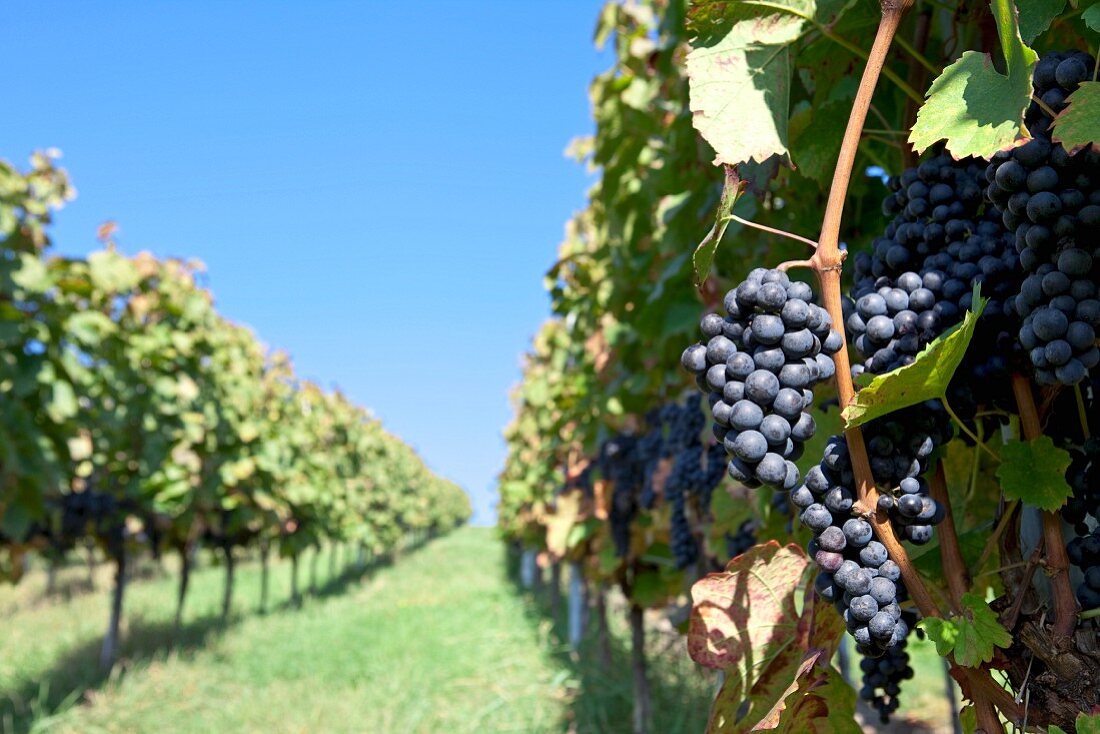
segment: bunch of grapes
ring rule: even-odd
[[[717,445],[705,447],[698,441],[689,446],[676,455],[671,471],[665,482],[664,495],[670,506],[670,538],[673,555],[679,568],[686,568],[698,559],[700,549],[687,515],[686,499],[693,494],[696,499],[695,507],[700,516],[708,512],[713,492],[726,475],[726,461],[724,449]]]
[[[74,492],[62,495],[60,499],[60,521],[56,541],[60,547],[69,548],[78,540],[89,535],[107,538],[117,535],[122,524],[122,509],[116,497],[110,494],[91,489],[80,492]]]
[[[1100,151],[1090,147],[1073,155],[1050,137],[1050,115],[1034,102],[1025,117],[1034,138],[1017,149],[995,153],[986,171],[986,197],[998,211],[1007,230],[1014,234],[1014,244],[1025,276],[1013,304],[1022,321],[1018,341],[1029,354],[1038,383],[1072,385],[1081,382],[1100,361],[1100,351],[1095,344],[1100,323],[1100,302],[1097,285],[1100,279]],[[1065,98],[1091,76],[1096,62],[1086,53],[1050,53],[1036,65],[1032,85],[1036,96],[1055,113],[1065,108]]]
[[[731,559],[736,557],[746,552],[756,544],[756,532],[759,526],[759,522],[751,518],[742,522],[735,534],[726,532],[725,536],[727,556]]]
[[[1073,460],[1066,473],[1066,479],[1074,493],[1062,509],[1062,518],[1073,526],[1077,536],[1067,543],[1067,552],[1071,562],[1082,571],[1084,578],[1077,588],[1077,597],[1084,611],[1100,607],[1100,527],[1097,523],[1100,519],[1100,438],[1092,437],[1087,440],[1081,448],[1072,450]],[[1092,518],[1092,530],[1089,522]]]
[[[803,445],[815,432],[815,422],[808,411],[813,399],[812,386],[833,376],[836,370],[829,356],[844,346],[827,312],[812,302],[813,292],[807,284],[791,280],[783,271],[758,268],[725,296],[724,305],[728,315],[709,314],[702,319],[701,330],[708,341],[689,346],[682,355],[682,365],[695,374],[698,386],[707,394],[715,424],[713,430],[730,455],[728,471],[734,479],[750,487],[768,485],[778,489],[793,490],[800,478],[794,462],[801,454]]]
[[[887,724],[891,714],[898,709],[901,682],[913,678],[914,672],[910,664],[910,657],[906,649],[908,639],[903,639],[879,657],[865,657],[861,660],[862,684],[860,691],[860,697],[869,703],[878,713],[882,724]],[[913,628],[917,618],[910,612],[903,612],[903,617],[908,627]]]
[[[999,211],[982,203],[985,163],[972,158],[956,162],[942,152],[888,181],[892,191],[883,202],[884,213],[893,218],[870,252],[856,255],[853,301],[846,303],[846,323],[864,363],[853,365],[853,375],[866,371],[879,375],[911,363],[917,354],[971,310],[974,286],[978,286],[987,303],[967,354],[948,395],[963,417],[973,416],[980,404],[1005,406],[1013,401],[1007,385],[1020,321],[1013,304],[1023,277],[1012,233],[1005,231]]]
[[[828,442],[821,463],[809,471],[804,484],[791,492],[789,501],[801,510],[801,523],[815,534],[807,549],[821,570],[815,582],[815,588],[822,598],[835,604],[863,655],[879,655],[904,640],[910,626],[903,620],[900,604],[905,595],[898,565],[889,558],[885,546],[873,539],[873,529],[867,521],[853,514],[855,480],[847,445],[843,436],[832,436]]]
[[[664,487],[664,496],[670,507],[670,545],[677,567],[685,568],[698,560],[699,548],[686,512],[686,501],[689,488],[702,481],[704,450],[700,442],[683,450],[677,455]]]
[[[646,417],[648,431],[643,434],[638,443],[637,451],[639,459],[643,464],[643,485],[639,501],[641,506],[645,509],[652,509],[655,503],[657,495],[655,489],[654,480],[658,464],[664,453],[664,418],[667,413],[662,407],[648,412]]]
[[[1038,61],[1033,72],[1033,93],[1048,109],[1056,114],[1065,109],[1067,97],[1083,82],[1092,80],[1096,61],[1087,53],[1079,51],[1068,52],[1050,52]],[[1025,114],[1025,124],[1032,135],[1050,137],[1050,125],[1054,121],[1038,102],[1032,101]]]
[[[892,218],[882,235],[874,240],[871,252],[857,255],[854,265],[855,293],[857,297],[877,289],[876,280],[887,278],[896,281],[904,272],[921,272],[925,258],[943,250],[952,242],[961,241],[974,232],[982,203],[981,177],[985,163],[970,159],[955,161],[945,153],[941,153],[887,181],[891,192],[883,202],[883,212]]]
[[[643,465],[638,459],[638,440],[633,436],[622,434],[609,439],[601,446],[598,460],[602,475],[610,481],[613,487],[609,519],[612,537],[618,556],[625,556],[629,550],[630,542],[630,527],[637,509],[637,493],[643,481]]]

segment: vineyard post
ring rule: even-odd
[[[555,628],[559,623],[561,600],[561,563],[555,560],[551,565],[549,601],[551,620]]]
[[[47,597],[53,596],[56,592],[57,584],[58,569],[61,563],[60,557],[56,555],[52,555],[47,559],[47,583],[45,593]]]
[[[295,551],[291,556],[291,603],[295,606],[301,606],[301,598],[298,581],[299,561],[299,555]]]
[[[191,566],[191,555],[186,544],[179,546],[180,564],[180,574],[177,598],[177,604],[174,625],[175,633],[178,634],[182,624],[182,618],[185,601],[188,590]]]
[[[86,547],[87,579],[87,585],[90,591],[96,588],[95,572],[97,565],[94,542],[87,542]]]
[[[595,597],[597,632],[597,655],[600,666],[605,672],[610,671],[612,664],[612,658],[607,610],[606,586],[600,585],[597,590]]]
[[[261,571],[261,586],[260,593],[259,612],[262,614],[266,613],[267,609],[269,593],[270,548],[269,543],[266,539],[261,542],[260,549]]]
[[[585,588],[580,563],[573,561],[570,565],[569,592],[568,601],[568,634],[570,646],[573,651],[577,651],[584,633]]]
[[[223,542],[223,551],[226,566],[225,583],[222,610],[222,620],[228,619],[231,610],[233,591],[235,576],[235,563],[233,553],[233,546],[231,542],[227,540]]]
[[[520,578],[521,584],[524,589],[532,589],[534,585],[535,564],[534,551],[529,548],[525,548],[522,553],[520,571]]]
[[[127,574],[126,550],[124,539],[119,538],[114,555],[116,564],[114,584],[108,629],[101,650],[99,663],[101,671],[107,673],[113,666],[116,658],[120,631],[120,625]]]
[[[632,644],[631,651],[631,666],[632,670],[634,699],[633,706],[633,734],[646,734],[650,717],[651,697],[647,671],[647,665],[645,648],[644,610],[640,605],[632,603],[629,612]]]

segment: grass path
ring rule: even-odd
[[[609,674],[591,662],[595,655],[571,655],[548,620],[546,608],[518,591],[506,575],[504,549],[492,529],[462,528],[362,577],[329,575],[328,557],[320,559],[320,588],[299,608],[289,607],[289,563],[272,566],[271,612],[258,615],[259,569],[254,563],[240,566],[234,616],[225,624],[220,619],[223,570],[207,566],[194,573],[184,628],[178,636],[173,629],[175,574],[135,581],[128,590],[120,665],[109,680],[97,671],[98,651],[108,614],[107,568],[101,569],[100,590],[43,602],[45,575],[36,571],[16,587],[0,587],[0,734],[130,732],[213,732],[419,734],[434,733],[614,734],[630,731],[631,690],[625,621],[613,614],[613,665]],[[715,682],[688,662],[681,637],[652,635],[649,645],[655,734],[693,734],[703,731]],[[943,722],[943,703],[934,684],[906,694],[909,711]],[[929,683],[939,675],[935,655],[919,656]],[[69,568],[61,580],[72,585],[84,576],[83,569]],[[308,562],[302,568],[303,587],[310,574]]]
[[[569,675],[539,638],[538,625],[504,577],[501,546],[490,530],[466,528],[434,542],[364,580],[309,599],[301,609],[284,607],[262,617],[253,611],[259,595],[258,568],[244,567],[234,601],[245,612],[223,627],[217,617],[222,579],[221,569],[209,568],[196,574],[183,637],[173,650],[171,625],[174,578],[136,582],[128,599],[122,675],[105,682],[95,674],[95,659],[108,608],[104,592],[79,596],[67,603],[25,609],[6,619],[0,649],[0,686],[9,700],[3,723],[4,731],[113,732],[506,732],[562,731],[568,718],[565,686]],[[274,568],[273,600],[288,598],[287,565]],[[75,687],[77,701],[65,701],[65,694]],[[0,597],[0,608],[13,600]]]
[[[463,528],[361,578],[327,578],[328,559],[319,564],[325,585],[299,609],[281,603],[289,597],[289,564],[272,567],[272,612],[258,615],[259,571],[253,563],[240,567],[234,617],[225,625],[219,618],[223,574],[220,568],[205,567],[193,575],[184,628],[178,637],[172,630],[175,576],[138,580],[128,589],[120,671],[106,680],[97,671],[98,650],[107,616],[107,569],[102,569],[99,591],[43,603],[44,574],[32,574],[17,587],[0,589],[0,730],[5,734],[32,732],[366,732],[371,733],[612,732],[629,731],[630,685],[626,650],[615,644],[615,672],[609,675],[583,665],[562,646],[545,613],[529,596],[521,595],[506,577],[503,547],[491,529]],[[669,649],[655,659],[655,732],[699,732],[704,724],[710,682],[694,673],[678,649]],[[84,571],[73,567],[62,580],[74,584]]]

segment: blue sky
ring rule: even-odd
[[[541,277],[552,261],[568,215],[582,206],[590,178],[562,152],[571,137],[592,131],[586,84],[610,62],[591,46],[599,1],[527,2],[63,2],[7,0],[0,7],[0,27],[4,27],[8,102],[0,127],[0,156],[23,167],[33,149],[58,147],[80,194],[59,216],[53,232],[59,252],[82,253],[96,248],[95,226],[108,219],[117,221],[121,249],[200,258],[209,266],[209,283],[225,316],[253,326],[264,342],[291,352],[300,374],[329,387],[338,385],[419,451],[433,469],[459,482],[472,494],[479,522],[490,522],[494,480],[505,453],[500,431],[511,415],[506,393],[519,377],[519,358],[548,308]]]

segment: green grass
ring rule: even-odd
[[[67,601],[40,601],[45,576],[33,573],[18,587],[0,592],[5,634],[0,637],[0,728],[5,732],[428,732],[616,732],[629,730],[630,689],[625,650],[615,645],[616,673],[608,676],[575,661],[560,643],[542,608],[516,590],[505,574],[503,547],[490,529],[463,528],[359,579],[335,579],[298,609],[281,604],[289,597],[289,564],[273,567],[271,613],[258,615],[259,569],[248,563],[240,569],[233,617],[226,625],[219,620],[222,569],[205,568],[194,573],[183,633],[173,635],[175,575],[136,581],[128,591],[120,667],[109,680],[97,673],[98,648],[108,615],[105,568],[96,593],[75,594]],[[698,732],[704,727],[709,681],[694,674],[678,646],[656,656],[652,672],[656,683],[654,732]],[[75,586],[85,571],[73,567],[61,580]],[[322,581],[329,581],[327,557],[319,565]]]
[[[612,596],[613,665],[607,673],[596,663],[592,638],[577,656],[561,643],[565,631],[550,621],[547,601],[519,591],[507,575],[505,550],[491,529],[464,528],[363,575],[329,575],[329,557],[320,558],[318,591],[297,608],[289,606],[290,566],[285,562],[273,565],[270,613],[258,614],[259,568],[255,563],[240,566],[233,617],[224,624],[220,618],[223,570],[207,566],[194,573],[183,628],[177,636],[172,625],[176,584],[173,564],[167,562],[168,574],[147,572],[128,589],[120,664],[109,679],[98,673],[98,652],[108,614],[109,568],[100,567],[97,592],[86,592],[86,570],[78,565],[61,572],[60,595],[44,599],[45,573],[33,572],[18,586],[0,588],[0,734],[35,732],[285,732],[452,733],[497,732],[607,734],[630,731],[632,696],[624,607]],[[682,637],[667,630],[648,634],[653,700],[653,733],[702,733],[716,679],[689,662]],[[939,658],[923,644],[914,651],[919,685],[908,684],[896,731],[946,731],[946,726],[920,726],[918,720],[946,722]],[[300,569],[303,590],[310,576],[308,560]]]

